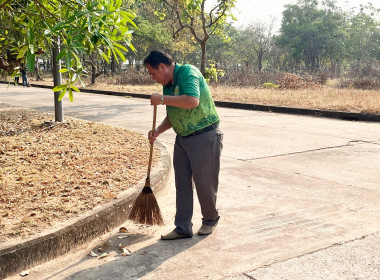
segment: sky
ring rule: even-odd
[[[271,22],[272,18],[275,18],[276,20],[274,24],[274,30],[279,30],[281,24],[282,16],[282,12],[284,9],[284,5],[289,4],[294,4],[298,1],[294,0],[265,0],[261,1],[251,0],[237,0],[235,7],[236,10],[234,14],[237,18],[237,22],[234,23],[235,26],[242,27],[254,22],[265,22],[268,26]],[[345,10],[349,10],[353,7],[358,7],[362,4],[367,4],[368,2],[372,2],[376,8],[380,4],[375,4],[379,0],[337,0],[337,5]]]

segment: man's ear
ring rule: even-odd
[[[158,66],[158,70],[163,72],[167,71],[167,65],[163,64],[165,63],[160,63]]]

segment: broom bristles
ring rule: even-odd
[[[129,219],[137,223],[151,225],[162,225],[164,224],[158,204],[153,192],[147,192],[142,191],[139,195],[134,202],[131,210],[129,214]]]

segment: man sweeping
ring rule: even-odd
[[[167,116],[157,128],[153,134],[151,130],[148,136],[150,141],[154,142],[159,135],[172,127],[177,134],[174,147],[173,162],[175,175],[176,195],[176,204],[175,229],[171,232],[160,237],[164,240],[170,240],[182,238],[189,238],[193,236],[192,224],[193,208],[193,181],[195,186],[202,213],[202,225],[198,232],[199,235],[207,235],[212,233],[217,224],[220,217],[216,206],[223,135],[219,127],[219,118],[208,86],[203,76],[197,68],[191,65],[181,65],[175,62],[168,54],[158,51],[153,51],[144,59],[144,64],[152,78],[163,86],[163,94],[153,94],[151,98],[151,105],[166,105]]]

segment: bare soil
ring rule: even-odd
[[[118,194],[137,183],[146,176],[149,153],[149,144],[147,139],[141,135],[124,129],[111,127],[96,123],[69,118],[63,123],[56,123],[51,120],[55,117],[46,113],[23,109],[0,108],[0,243],[10,240],[28,238],[54,226],[55,223],[77,216],[92,209],[98,205],[104,204],[116,198]],[[155,151],[154,162],[159,159],[159,151]]]

